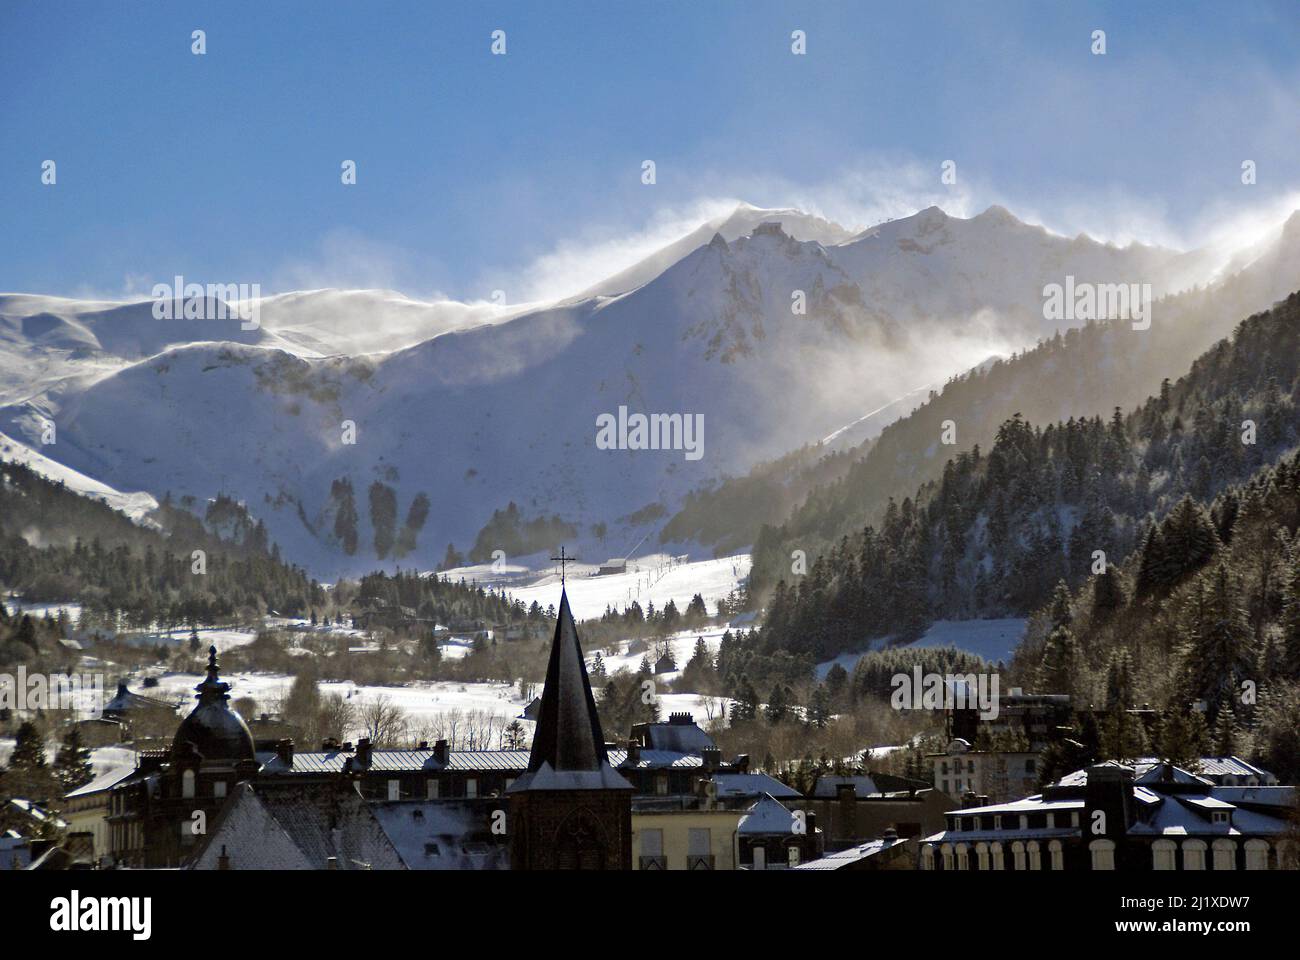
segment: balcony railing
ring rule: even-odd
[[[642,870],[657,870],[661,871],[667,869],[666,856],[639,856],[639,868]]]

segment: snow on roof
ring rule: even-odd
[[[805,870],[834,870],[843,868],[907,843],[905,838],[891,837],[893,838],[878,838],[848,849],[828,854],[821,858],[797,865],[794,869]]]
[[[822,799],[834,799],[838,794],[838,788],[843,785],[853,785],[857,797],[882,793],[872,777],[868,775],[855,775],[837,776],[829,775],[819,777],[815,784],[812,797]]]
[[[717,773],[712,778],[712,782],[716,785],[718,797],[754,797],[766,795],[776,798],[786,797],[793,798],[802,796],[797,790],[763,773]]]
[[[89,782],[65,794],[66,800],[87,795],[106,790],[126,779],[134,773],[135,769],[133,765],[114,766]]]
[[[488,813],[480,803],[444,799],[432,801],[394,801],[371,803],[372,811],[407,868],[417,870],[509,870],[509,848],[507,844],[487,842],[484,837],[489,836]]]
[[[525,790],[540,791],[596,790],[633,790],[633,786],[607,763],[603,763],[595,770],[555,770],[549,762],[544,762],[537,770],[525,772],[507,789],[507,793],[517,793]]]
[[[790,835],[795,815],[790,810],[769,794],[764,794],[738,822],[738,832],[744,834],[775,834]]]
[[[221,850],[227,850],[235,869],[323,869],[332,859],[339,869],[402,869],[400,856],[368,805],[349,785],[326,791],[308,785],[256,787],[244,783],[227,801],[203,846],[197,850],[191,863],[197,869],[217,868]]]
[[[707,749],[716,749],[716,742],[692,720],[688,722],[674,721],[648,723],[644,725],[646,746],[656,750],[677,751],[684,753],[698,753]]]
[[[1024,813],[1077,810],[1085,808],[1084,800],[1043,800],[1042,795],[1038,794],[1008,803],[946,811],[947,814],[963,816],[993,815],[1004,813]]]

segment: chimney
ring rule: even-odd
[[[371,763],[372,747],[371,740],[367,736],[359,739],[357,745],[356,754],[358,765],[365,767],[369,767]]]
[[[749,754],[738,754],[734,762],[735,772],[744,773],[749,773],[750,759]]]
[[[831,822],[838,827],[836,837],[843,839],[857,837],[857,825],[856,784],[850,783],[836,783],[837,811]]]
[[[338,858],[334,856],[326,857],[326,870],[339,870]]]
[[[446,739],[438,739],[435,743],[433,752],[435,760],[440,764],[445,766],[449,763],[450,753],[448,742]]]
[[[231,869],[230,862],[230,858],[227,852],[227,847],[223,844],[221,848],[221,852],[218,857],[217,862],[217,870],[227,870]]]
[[[686,712],[675,712],[670,715],[669,721],[670,725],[692,725],[694,722],[692,713]]]
[[[711,774],[719,768],[721,764],[721,752],[719,748],[715,747],[709,747],[701,750],[703,768],[706,773]]]
[[[288,738],[282,738],[277,741],[276,748],[276,757],[287,767],[292,768],[294,753],[294,744],[292,739]]]
[[[1111,839],[1123,837],[1137,817],[1133,802],[1133,785],[1134,771],[1130,767],[1112,764],[1090,766],[1087,771],[1087,783],[1085,795],[1085,815],[1081,827],[1089,838],[1104,836]]]
[[[635,765],[639,762],[641,746],[640,742],[633,738],[629,738],[627,745],[627,756],[626,761],[629,766]]]
[[[340,749],[342,752],[349,753],[353,752],[353,746],[352,741],[344,741]]]
[[[322,752],[337,752],[340,747],[340,742],[335,738],[331,737],[323,740],[321,744],[321,748]]]
[[[420,741],[418,745],[417,749],[421,751],[428,751],[429,747],[428,741]]]
[[[896,841],[900,838],[895,827],[891,825],[884,830],[880,838],[888,843]]]

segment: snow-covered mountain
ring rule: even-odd
[[[1060,237],[1021,222],[999,207],[965,221],[933,208],[858,234],[802,213],[742,207],[722,222],[704,226],[583,295],[554,304],[513,307],[419,302],[384,291],[315,291],[265,298],[258,330],[242,330],[238,321],[156,321],[149,303],[91,303],[25,295],[0,296],[0,430],[58,464],[119,490],[208,498],[221,491],[245,501],[286,555],[324,578],[392,563],[431,568],[451,543],[467,551],[495,511],[514,501],[523,520],[557,515],[587,554],[625,555],[674,508],[686,491],[828,435],[890,403],[925,385],[1030,344],[1056,326],[1043,321],[1043,287],[1071,275],[1079,282],[1150,283],[1157,298],[1201,278],[1205,255]],[[628,413],[703,415],[703,446],[698,460],[681,450],[598,450],[597,417]],[[52,422],[57,442],[40,444]]]

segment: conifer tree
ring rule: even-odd
[[[66,793],[90,782],[94,777],[90,751],[83,746],[79,728],[73,724],[65,735],[55,759],[55,772]]]

